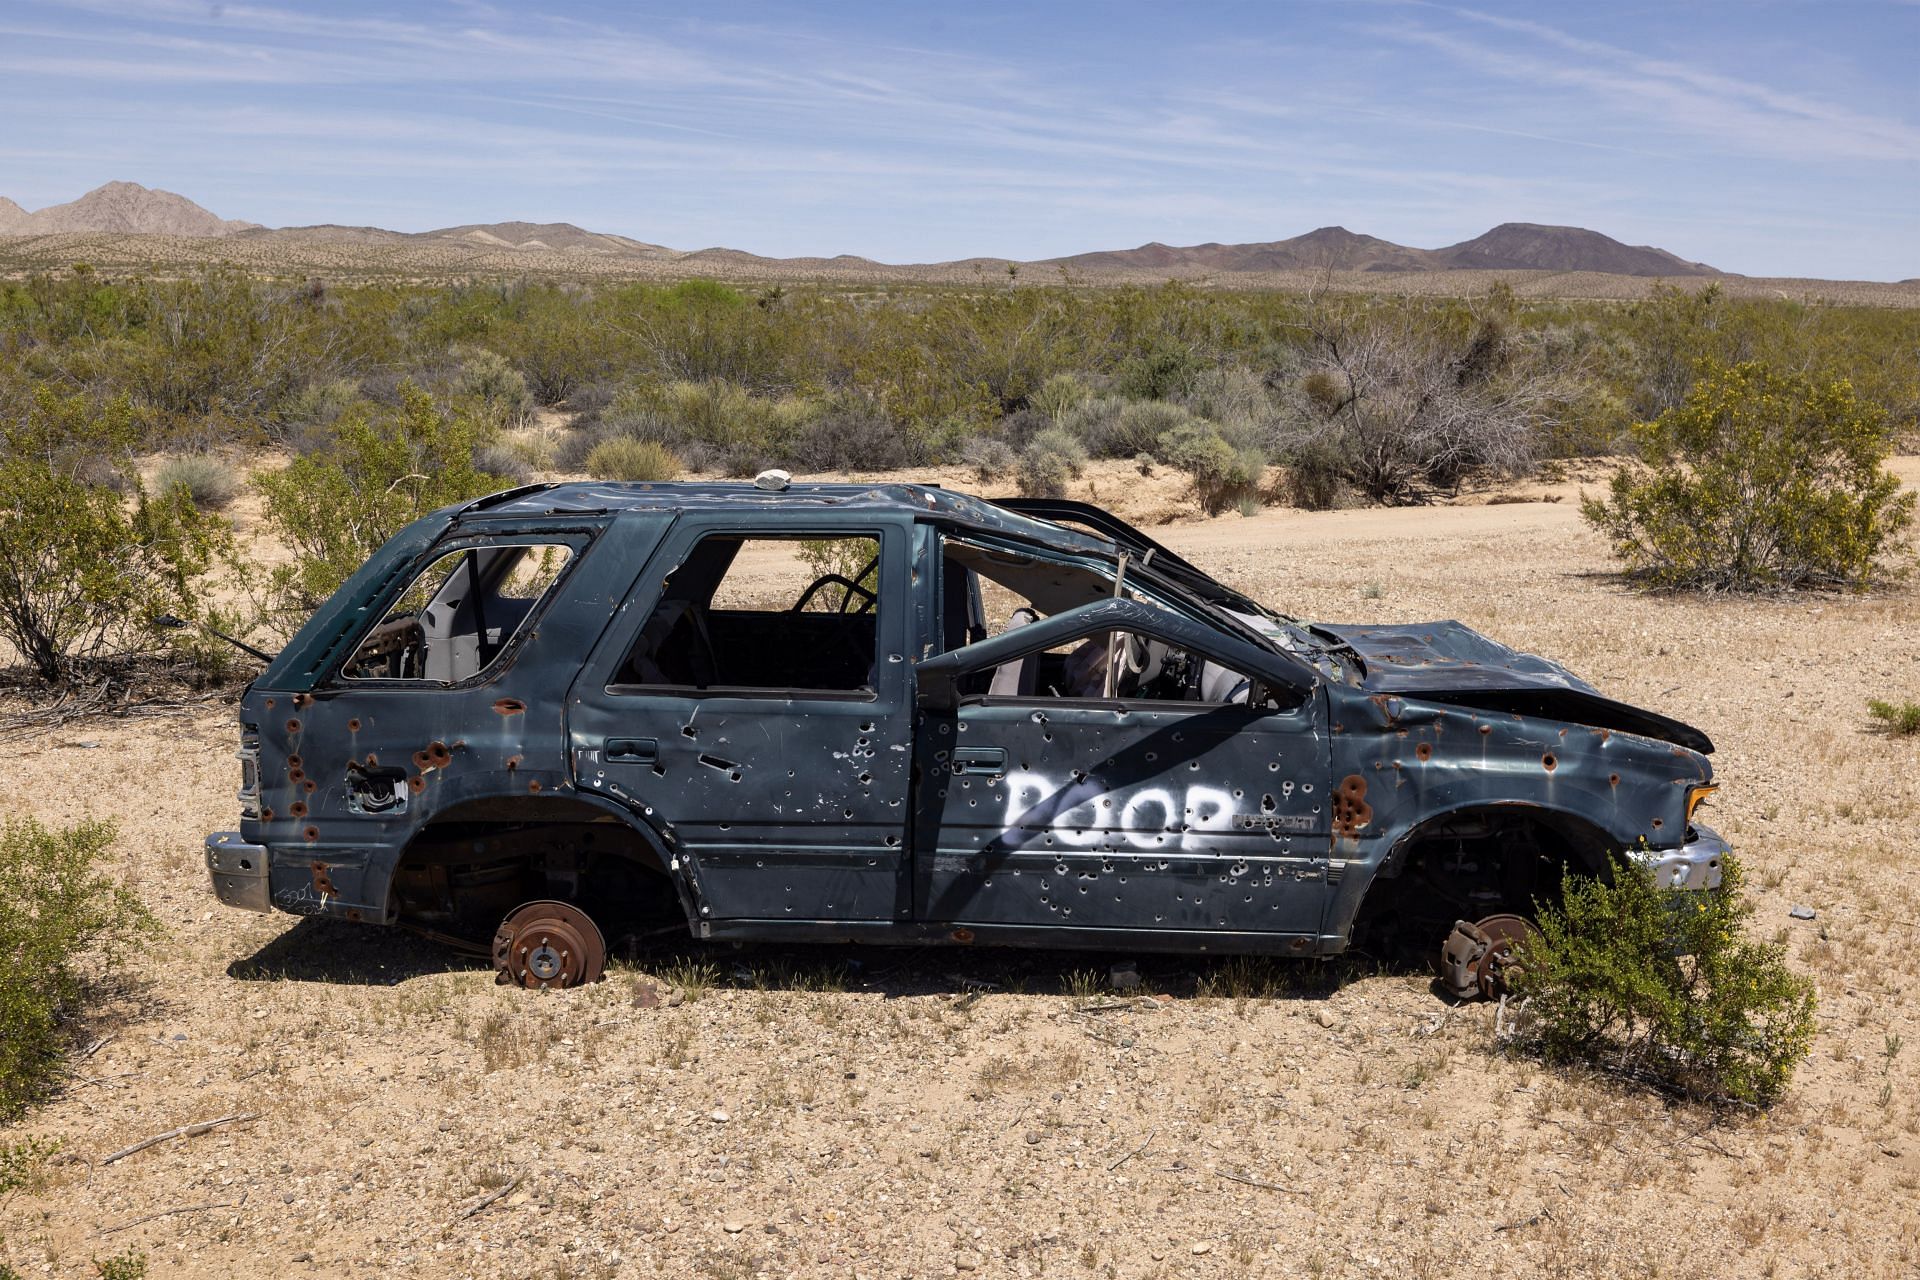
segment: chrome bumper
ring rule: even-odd
[[[1683,846],[1670,850],[1628,850],[1627,859],[1647,871],[1656,886],[1663,889],[1708,890],[1720,887],[1722,859],[1732,851],[1727,842],[1711,829],[1697,825],[1689,832],[1692,838]]]
[[[209,833],[205,841],[205,859],[214,894],[223,905],[265,913],[272,911],[268,850],[263,846],[244,842],[237,831]]]

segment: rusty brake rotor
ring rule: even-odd
[[[1457,921],[1441,949],[1440,966],[1442,981],[1453,995],[1460,999],[1495,998],[1507,992],[1510,975],[1519,971],[1517,948],[1534,933],[1534,926],[1522,917],[1511,914],[1495,914],[1475,922]]]
[[[530,989],[567,988],[603,980],[606,954],[605,940],[594,921],[578,908],[564,902],[543,900],[524,904],[507,915],[494,936],[492,951],[498,984],[512,984]]]

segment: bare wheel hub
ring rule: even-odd
[[[1518,949],[1535,930],[1528,921],[1518,915],[1498,914],[1473,922],[1457,921],[1441,949],[1440,968],[1442,981],[1451,994],[1461,999],[1496,998],[1508,990],[1511,976],[1519,971]]]
[[[507,916],[494,935],[492,950],[497,982],[532,989],[567,988],[603,980],[606,950],[602,934],[591,918],[578,908],[560,901],[544,900],[523,904]]]

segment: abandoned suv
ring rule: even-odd
[[[565,987],[600,977],[607,938],[689,928],[696,938],[969,943],[1323,955],[1345,950],[1358,930],[1443,947],[1445,981],[1463,995],[1492,984],[1524,917],[1569,868],[1596,873],[1624,854],[1669,887],[1712,888],[1726,846],[1692,815],[1712,788],[1708,738],[1690,726],[1608,699],[1552,661],[1507,649],[1454,621],[1383,627],[1307,625],[1242,596],[1096,506],[1040,498],[991,502],[925,486],[789,485],[778,474],[759,483],[531,485],[427,516],[400,532],[314,615],[243,697],[241,829],[207,837],[215,892],[228,905],[407,927],[491,951],[501,982]]]

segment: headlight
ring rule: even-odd
[[[1691,824],[1697,809],[1704,801],[1719,789],[1718,784],[1701,784],[1690,789],[1687,796],[1686,809],[1687,822]]]

